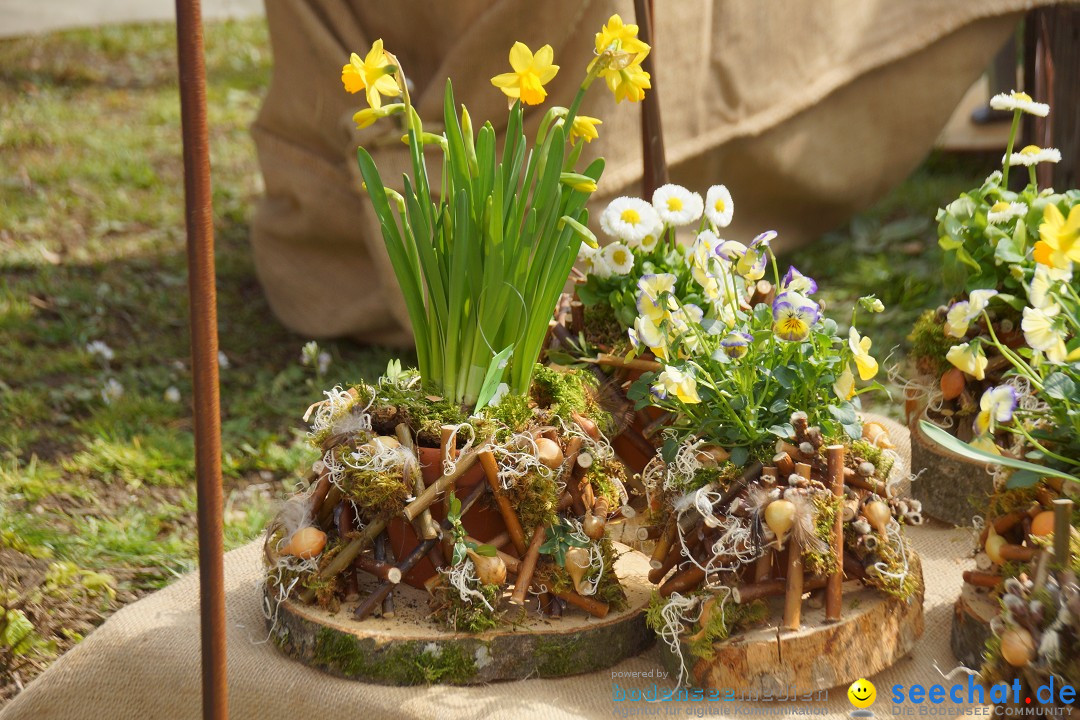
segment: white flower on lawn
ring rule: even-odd
[[[107,362],[112,360],[114,357],[114,352],[105,342],[96,340],[91,342],[86,345],[86,351],[93,356],[96,356]]]
[[[114,378],[109,378],[106,382],[101,391],[101,395],[102,399],[105,404],[111,404],[123,396],[124,392],[124,387]]]
[[[218,351],[218,364],[220,369],[226,369],[230,367],[230,362],[228,358],[223,351]]]
[[[988,222],[992,224],[1001,224],[1006,223],[1015,218],[1022,217],[1027,213],[1028,207],[1025,203],[1013,202],[999,201],[992,206],[988,212],[987,217]]]
[[[179,403],[181,400],[181,394],[178,388],[174,386],[171,386],[164,391],[164,398],[167,402],[174,403]]]
[[[628,197],[619,197],[612,201],[600,216],[601,227],[605,233],[628,244],[632,248],[640,245],[650,234],[654,234],[661,221],[652,205],[644,200]]]
[[[703,209],[703,201],[699,194],[677,184],[665,184],[655,190],[652,200],[654,208],[665,224],[677,227],[686,226],[696,221],[701,217]]]
[[[1010,111],[1017,110],[1046,118],[1050,109],[1048,104],[1035,102],[1028,93],[1013,91],[1009,93],[1003,93],[993,96],[990,101],[990,105],[993,109]]]
[[[1011,153],[1008,157],[1008,162],[1010,166],[1032,166],[1044,162],[1057,163],[1061,161],[1061,154],[1059,150],[1055,148],[1041,148],[1035,145],[1028,145],[1019,151]],[[1006,163],[1006,156],[1003,156],[1002,163]]]
[[[618,242],[607,245],[604,249],[603,257],[611,269],[613,274],[621,275],[625,275],[632,271],[634,266],[634,256],[631,250],[623,244]]]
[[[705,213],[708,219],[717,227],[726,227],[732,222],[734,207],[732,197],[725,185],[715,185],[708,189],[705,204]]]
[[[319,353],[316,362],[316,367],[319,375],[324,375],[327,371],[331,363],[332,358],[329,352],[323,351]]]

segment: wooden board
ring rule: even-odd
[[[777,627],[782,616],[783,597],[771,598],[770,624],[749,629],[715,645],[712,659],[697,658],[691,655],[685,641],[679,643],[690,676],[686,682],[700,688],[731,688],[737,691],[777,693],[795,687],[800,691],[815,691],[846,685],[861,677],[866,677],[890,666],[912,650],[923,631],[923,599],[922,582],[916,596],[906,603],[854,582],[846,582],[844,586],[842,619],[835,623],[826,623],[824,608],[812,608],[808,599],[803,602],[802,627],[795,631],[786,631]],[[665,665],[675,678],[680,670],[679,658],[663,643],[657,643]],[[916,561],[912,569],[921,575],[921,568]]]
[[[371,617],[359,622],[352,618],[356,602],[344,603],[335,615],[320,608],[287,601],[280,604],[276,618],[268,622],[272,640],[288,655],[338,676],[382,684],[409,685],[437,683],[474,684],[530,677],[560,677],[606,668],[645,649],[654,637],[645,624],[644,612],[654,587],[647,579],[649,558],[618,543],[614,545],[621,555],[614,566],[628,597],[628,608],[599,620],[569,607],[561,619],[547,619],[531,611],[518,618],[512,606],[506,620],[519,622],[482,633],[459,633],[443,629],[430,620],[426,593],[403,584],[395,592],[396,618]],[[361,591],[375,587],[374,581]]]
[[[915,422],[910,424],[911,436],[911,472],[920,476],[911,485],[911,495],[922,503],[924,514],[952,525],[970,526],[973,516],[979,512],[976,508],[986,508],[993,489],[993,478],[986,470],[987,464],[970,461],[936,445],[925,436]],[[916,417],[921,417],[921,413],[912,413]]]
[[[975,587],[965,583],[960,596],[955,603],[950,642],[952,650],[958,661],[967,667],[977,671],[982,667],[986,641],[991,637],[990,622],[999,612],[1000,604],[988,589]]]

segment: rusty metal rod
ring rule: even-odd
[[[184,169],[185,211],[189,276],[189,299],[196,464],[200,591],[200,621],[202,668],[202,712],[204,720],[226,720],[228,716],[226,668],[225,597],[224,588],[223,499],[221,469],[221,445],[213,220],[206,107],[206,86],[200,0],[177,0],[177,38]]]

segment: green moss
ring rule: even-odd
[[[317,634],[313,654],[315,663],[349,676],[400,685],[414,685],[444,682],[455,684],[465,683],[476,675],[477,669],[474,653],[461,645],[431,647],[431,643],[417,642],[398,645],[387,651],[381,651],[370,646],[370,642],[326,628],[321,628]]]
[[[538,525],[549,526],[557,522],[558,489],[554,473],[533,473],[518,481],[507,493],[518,514],[523,527],[529,532]]]
[[[842,498],[835,496],[829,492],[820,492],[813,495],[812,500],[815,509],[814,532],[827,546],[831,547],[833,525],[842,506]],[[827,575],[835,572],[837,568],[835,555],[830,551],[820,553],[807,550],[803,553],[804,564],[809,573]]]
[[[911,356],[915,358],[920,365],[920,369],[938,376],[950,367],[945,358],[949,349],[961,341],[945,335],[943,324],[937,319],[936,310],[931,309],[924,312],[916,322],[908,338],[911,348]]]
[[[496,435],[496,440],[506,440],[498,435],[508,435],[519,432],[525,429],[534,416],[533,410],[530,406],[528,397],[514,394],[508,394],[501,399],[498,405],[484,409],[484,415],[508,429]]]
[[[594,598],[608,604],[611,611],[621,611],[627,607],[628,602],[625,592],[614,571],[615,562],[617,557],[613,542],[605,536],[599,542],[604,565],[604,573],[594,594]],[[586,575],[586,580],[593,581],[600,572],[600,568],[595,568]]]
[[[604,302],[585,307],[584,328],[585,336],[589,343],[603,346],[613,354],[620,354],[629,348],[629,339],[625,328],[618,320],[612,306]]]
[[[468,413],[454,403],[439,396],[433,388],[403,388],[393,383],[384,383],[378,387],[364,384],[354,386],[359,396],[358,402],[367,405],[376,397],[368,412],[372,415],[372,427],[379,433],[393,435],[397,424],[405,422],[417,436],[418,444],[437,447],[441,439],[440,429],[444,425],[458,425],[468,420]]]
[[[578,369],[562,371],[537,364],[534,372],[531,393],[531,397],[538,407],[546,409],[567,423],[573,422],[572,414],[577,413],[592,419],[603,432],[609,432],[613,426],[613,421],[609,413],[604,410],[596,400],[596,381],[590,372]]]
[[[432,617],[447,628],[461,632],[479,633],[499,626],[500,613],[496,610],[491,610],[478,600],[474,599],[469,602],[463,600],[456,589],[444,585],[437,592],[437,597],[440,603],[436,611],[432,613]],[[501,589],[498,585],[482,585],[477,588],[492,607],[498,609]]]
[[[846,456],[851,459],[861,457],[874,465],[876,469],[875,475],[883,480],[888,479],[895,462],[895,456],[890,453],[885,453],[883,449],[866,440],[861,439],[850,442],[850,451]]]
[[[625,468],[620,461],[611,460],[602,462],[598,461],[594,462],[585,474],[585,479],[590,482],[596,496],[605,498],[612,509],[618,507],[621,503],[621,495],[617,484],[626,482]]]
[[[714,643],[726,640],[735,631],[763,621],[769,616],[768,604],[761,599],[745,604],[730,602],[725,603],[722,612],[718,606],[720,602],[718,598],[713,603],[713,608],[706,619],[704,626],[699,623],[694,634],[690,636],[688,646],[692,655],[705,659],[711,659],[714,654]]]

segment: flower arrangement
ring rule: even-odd
[[[945,314],[942,332],[953,343],[945,357],[964,376],[962,396],[966,395],[966,412],[957,413],[956,422],[963,422],[955,434],[923,419],[921,429],[930,439],[959,456],[993,468],[993,492],[976,526],[981,526],[975,550],[976,570],[964,574],[968,584],[1000,592],[1001,614],[993,621],[982,673],[989,682],[1008,681],[1018,674],[1026,685],[1038,679],[1079,677],[1080,669],[1075,663],[1077,630],[1078,517],[1070,510],[1080,491],[1080,407],[1076,388],[1080,387],[1080,278],[1074,274],[1074,263],[1080,262],[1080,190],[1057,191],[1037,188],[1034,165],[1061,158],[1057,150],[1027,147],[1013,154],[1011,139],[1002,173],[994,173],[981,188],[945,209],[944,223],[952,230],[941,240],[969,270],[965,284],[967,299],[954,303]],[[1021,113],[1048,114],[1049,108],[1018,92],[993,98],[997,107],[1014,110],[1013,136]],[[1005,190],[1009,167],[1028,166],[1031,180],[1020,194]],[[979,395],[970,392],[968,376],[983,381]],[[943,378],[943,402],[949,400]],[[1055,531],[1055,509],[1060,517]]]
[[[803,589],[830,587],[827,594],[830,618],[840,617],[840,584],[846,574],[907,602],[921,590],[921,581],[901,532],[901,524],[922,522],[919,505],[900,499],[890,474],[895,458],[887,432],[879,424],[860,420],[860,395],[877,388],[878,361],[871,354],[872,341],[856,329],[858,307],[874,313],[884,308],[872,295],[861,299],[845,334],[814,300],[817,282],[792,268],[781,277],[770,244],[777,233],[764,232],[748,244],[721,240],[710,227],[700,232],[690,251],[695,297],[706,298],[705,308],[679,298],[677,278],[672,273],[646,274],[638,280],[636,306],[640,314],[628,331],[633,354],[648,352],[658,361],[631,386],[629,396],[639,407],[659,407],[672,415],[660,453],[643,473],[654,525],[646,533],[657,538],[649,580],[661,585],[650,612],[650,623],[683,663],[680,644],[699,657],[711,657],[714,643],[730,636],[738,627],[768,618],[767,596],[785,596],[783,627],[799,628]],[[770,296],[760,299],[758,283],[771,269]]]
[[[1015,113],[1002,171],[992,173],[979,188],[972,189],[938,212],[939,243],[946,253],[945,285],[954,289],[955,302],[922,315],[909,338],[919,374],[937,379],[932,383],[908,383],[909,400],[917,400],[928,418],[966,442],[979,434],[973,422],[982,411],[983,391],[998,384],[1012,368],[1012,356],[1032,358],[1034,353],[1060,364],[1074,348],[1066,349],[1069,319],[1054,312],[1059,305],[1025,301],[1033,283],[1038,289],[1069,278],[1071,263],[1080,259],[1080,246],[1074,242],[1080,223],[1080,191],[1057,192],[1037,187],[1035,168],[1039,163],[1060,161],[1059,150],[1028,146],[1014,153],[1013,148],[1022,113],[1046,116],[1050,107],[1033,101],[1026,94],[1015,92],[993,97],[992,106]],[[1027,168],[1030,181],[1019,193],[1007,189],[1011,169]]]
[[[559,372],[536,364],[554,307],[582,243],[595,245],[585,205],[604,169],[602,158],[578,168],[583,143],[597,136],[599,120],[578,114],[585,92],[600,78],[618,100],[640,101],[650,82],[640,63],[650,50],[637,36],[637,28],[614,15],[596,35],[596,53],[569,107],[550,106],[542,116],[531,146],[524,133],[524,106],[544,103],[547,85],[560,70],[548,45],[534,52],[519,41],[509,52],[511,70],[490,80],[509,100],[509,122],[501,149],[491,122],[475,127],[466,107],[458,109],[449,79],[444,94],[443,130],[427,131],[411,103],[408,82],[397,58],[377,40],[364,58],[354,53],[341,72],[346,91],[365,93],[369,105],[353,116],[360,129],[382,120],[400,122],[411,163],[400,192],[387,186],[368,151],[358,148],[359,167],[408,309],[416,341],[418,370],[404,370],[394,361],[379,381],[335,388],[308,410],[312,442],[322,455],[308,476],[308,487],[289,502],[267,533],[268,588],[273,604],[292,597],[333,609],[349,604],[356,619],[393,613],[393,592],[402,581],[429,590],[434,618],[453,631],[485,631],[502,622],[509,605],[538,604],[551,617],[568,605],[600,617],[625,605],[626,598],[614,569],[616,549],[604,533],[607,521],[629,513],[622,471],[604,434],[611,420],[597,404],[590,376],[579,371]],[[439,186],[433,186],[428,164],[439,154]],[[513,594],[503,591],[512,576]]]

